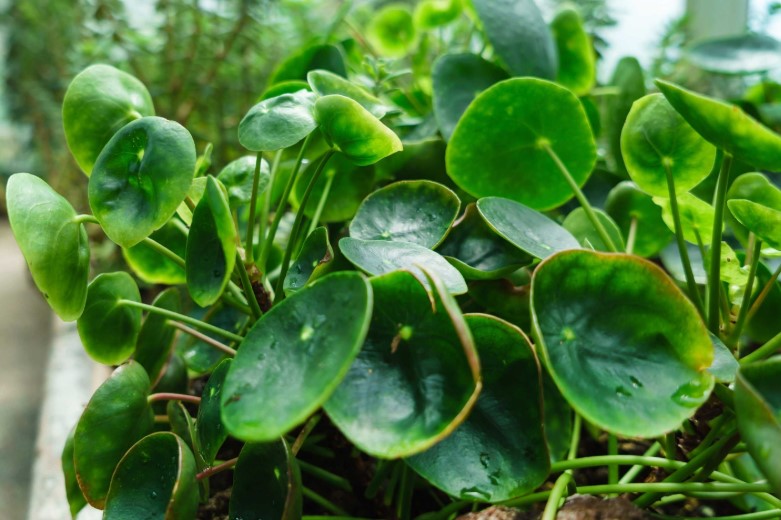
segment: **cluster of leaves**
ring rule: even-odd
[[[647,95],[637,61],[622,60],[600,114],[592,46],[577,12],[564,9],[548,26],[532,0],[426,0],[413,11],[403,4],[386,5],[368,20],[365,37],[303,48],[278,66],[268,89],[238,124],[238,140],[250,152],[213,175],[184,126],[156,115],[152,98],[139,80],[104,64],[89,67],[73,79],[63,100],[64,127],[70,150],[89,180],[90,215],[80,215],[41,179],[20,172],[8,184],[8,216],[35,281],[58,316],[75,321],[87,353],[101,363],[120,366],[92,397],[62,455],[72,512],[87,503],[105,510],[105,518],[193,518],[222,470],[233,469],[229,518],[293,518],[324,511],[341,515],[448,518],[484,502],[527,507],[544,501],[543,519],[552,520],[566,494],[638,493],[637,506],[662,508],[690,495],[703,500],[731,499],[732,506],[771,518],[781,512],[779,394],[781,327],[776,318],[781,290],[768,266],[781,248],[781,192],[761,173],[743,169],[781,171],[781,138],[736,107],[659,80],[659,93]],[[145,282],[169,286],[148,305],[126,271],[90,277],[86,224],[96,225],[121,248],[134,274]],[[363,482],[323,468],[336,451],[328,439],[335,427],[364,465]],[[581,432],[606,437],[608,455],[579,457]],[[608,466],[607,484],[573,486],[577,468]],[[645,466],[669,471],[663,482],[635,482]],[[622,453],[618,439],[642,439],[646,454]],[[353,497],[341,504],[314,490],[311,481]],[[427,70],[427,57],[465,42],[466,52],[443,52]],[[600,157],[596,136],[603,125],[607,157]],[[590,203],[602,186],[604,210]],[[634,466],[619,479],[619,465]]]

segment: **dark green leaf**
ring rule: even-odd
[[[136,341],[135,352],[132,357],[143,366],[153,382],[157,381],[161,376],[166,363],[171,356],[173,340],[176,330],[167,323],[167,318],[159,314],[150,312],[143,321]],[[159,293],[151,305],[174,312],[181,312],[181,301],[178,289],[173,286]]]
[[[212,465],[221,446],[228,437],[228,433],[222,423],[221,416],[221,406],[222,388],[232,360],[226,359],[220,363],[210,376],[203,391],[196,421],[196,428],[199,451],[207,465]]]
[[[74,464],[74,442],[75,426],[68,435],[61,454],[61,462],[65,485],[66,496],[68,501],[71,517],[75,518],[78,513],[87,505],[87,501],[80,488],[78,482]]]
[[[303,288],[310,280],[314,280],[327,273],[329,265],[334,260],[334,253],[329,241],[326,227],[318,227],[307,237],[296,260],[292,263],[285,279],[283,287],[286,294],[290,294]]]
[[[293,146],[312,132],[317,126],[313,113],[313,108],[316,95],[306,90],[301,90],[294,93],[280,95],[276,97],[266,99],[257,104],[250,109],[239,124],[239,142],[247,149],[255,152],[268,151],[273,151]]]
[[[257,158],[254,156],[244,156],[233,161],[224,167],[216,177],[225,187],[227,191],[229,204],[231,209],[235,209],[250,202],[252,195],[252,189],[254,181],[254,174]],[[268,162],[262,159],[259,175],[258,184],[256,195],[261,195],[268,187],[270,179],[270,174]]]
[[[278,65],[272,73],[268,85],[273,85],[285,81],[298,80],[305,81],[308,72],[317,69],[324,69],[335,73],[346,78],[345,61],[341,51],[336,46],[328,44],[317,44],[300,49],[289,56]]]
[[[579,242],[584,248],[607,252],[611,250],[603,241],[583,208],[579,207],[572,211],[565,219],[562,223],[562,227],[571,233]],[[621,250],[625,249],[624,239],[616,223],[604,211],[594,208],[594,212],[609,235],[613,243]]]
[[[643,257],[650,257],[655,255],[669,243],[674,237],[662,218],[662,211],[660,207],[653,203],[652,198],[641,190],[632,181],[623,181],[615,186],[609,193],[605,205],[605,210],[617,224],[623,235],[628,238],[632,227],[635,227],[635,237],[633,253]]]

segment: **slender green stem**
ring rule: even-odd
[[[748,314],[747,321],[750,322],[774,286],[776,281],[781,273],[781,263],[779,265],[766,283],[757,297],[752,304]]]
[[[664,448],[664,452],[666,457],[671,460],[675,460],[677,452],[677,443],[675,435],[675,432],[669,432],[663,436],[662,443]]]
[[[591,206],[589,202],[565,165],[547,142],[543,142],[539,146],[546,151],[554,162],[568,184],[593,226],[608,249],[614,253],[619,251]]]
[[[617,485],[602,485],[582,486],[577,488],[578,493],[587,494],[630,493],[645,493],[650,494],[669,493],[707,492],[722,493],[726,492],[735,493],[772,493],[772,487],[766,483],[755,483],[689,482],[657,482],[655,483],[632,483]]]
[[[569,461],[576,459],[577,455],[578,448],[580,443],[580,439],[581,429],[582,420],[580,415],[574,412],[574,418],[572,428],[572,435],[568,452],[567,459]]]
[[[684,271],[690,298],[703,318],[705,317],[703,306],[695,279],[687,247],[684,239],[683,228],[675,188],[674,179],[669,165],[664,163],[667,180],[669,198],[671,211],[674,223],[675,233],[679,254]]]
[[[644,469],[645,465],[637,464],[635,463],[621,478],[618,482],[620,484],[628,483],[633,481],[640,473]],[[661,443],[655,442],[644,452],[643,457],[654,457],[661,449]]]
[[[290,261],[298,239],[305,214],[305,209],[314,187],[317,181],[324,170],[326,164],[336,151],[331,149],[323,156],[314,173],[301,199],[299,208],[294,221],[281,265],[280,272],[275,290],[276,303],[283,300],[285,296],[283,289],[284,280],[288,270]]]
[[[630,224],[627,237],[625,251],[628,254],[633,254],[633,252],[636,240],[638,221],[636,217],[631,217]]]
[[[100,224],[98,220],[94,215],[86,214],[82,214],[75,216],[72,220],[73,223],[78,224],[87,223]]]
[[[152,393],[147,398],[147,402],[151,404],[155,402],[176,400],[193,404],[200,405],[202,399],[199,397],[187,394],[171,393]]]
[[[262,152],[257,152],[250,202],[249,214],[247,224],[247,234],[245,244],[245,249],[246,261],[248,265],[254,264],[254,252],[253,243],[255,231],[257,199],[257,193],[262,162]]]
[[[349,513],[344,510],[324,497],[318,494],[307,487],[303,487],[303,496],[325,509],[331,512],[344,517],[349,517]]]
[[[271,224],[260,252],[260,258],[258,262],[258,267],[262,274],[264,281],[267,277],[266,266],[277,230],[280,223],[291,192],[299,173],[305,152],[311,139],[313,134],[309,134],[305,139],[299,151],[293,170],[280,199]]]
[[[225,470],[230,469],[234,467],[238,461],[238,457],[237,457],[206,469],[196,475],[196,479],[199,480],[210,477]]]
[[[740,359],[740,363],[743,364],[749,363],[763,359],[777,352],[781,347],[781,331],[756,350]]]
[[[749,240],[749,243],[753,243],[753,247],[749,253],[751,255],[749,261],[750,265],[748,278],[735,325],[728,339],[728,344],[733,345],[737,347],[738,357],[740,357],[740,336],[744,327],[751,303],[751,296],[761,254],[762,241],[751,232]]]
[[[713,520],[776,520],[781,517],[781,509],[773,509],[773,510],[733,515],[709,517]],[[684,517],[661,515],[652,513],[652,517],[664,520],[685,520],[691,517]]]
[[[401,520],[409,520],[411,517],[411,505],[415,479],[415,475],[409,467],[405,463],[402,468],[397,505],[397,517]]]
[[[342,477],[302,460],[297,460],[298,464],[302,471],[322,481],[327,483],[336,488],[352,493],[353,489],[349,481]]]
[[[714,198],[714,215],[713,232],[711,240],[711,254],[709,274],[708,297],[708,326],[710,331],[715,334],[719,333],[720,319],[719,308],[720,280],[721,246],[724,211],[726,203],[726,195],[732,161],[732,155],[725,153],[718,178]]]
[[[385,480],[389,473],[393,468],[393,463],[390,461],[379,459],[376,466],[375,473],[365,491],[365,497],[370,500],[375,497],[380,487]]]
[[[145,311],[159,314],[173,320],[185,323],[234,341],[241,342],[243,337],[192,317],[154,306],[130,300],[122,299],[117,301],[117,305],[123,305],[138,308]]]
[[[280,164],[284,149],[280,149],[275,154],[270,171],[269,182],[261,204],[259,221],[258,226],[258,233],[259,241],[263,241],[266,234],[266,228],[268,225],[269,216],[273,192],[274,185],[276,181]]]
[[[318,413],[310,417],[307,421],[302,429],[298,435],[291,448],[291,451],[294,456],[297,455],[303,445],[308,437],[314,429],[322,417],[322,415]]]
[[[249,304],[253,320],[257,321],[262,314],[261,310],[248,275],[246,265],[243,261],[239,252],[237,250],[236,255],[236,259],[235,268],[238,272],[241,283],[244,291],[244,295]]]
[[[185,269],[185,260],[175,253],[163,245],[149,237],[145,237],[142,242],[149,247],[172,261],[182,268]]]
[[[608,454],[612,456],[618,456],[618,439],[615,434],[609,433],[607,441],[608,447]],[[608,470],[608,484],[617,484],[619,479],[618,474],[618,464],[609,464],[607,468]]]
[[[566,471],[557,479],[550,493],[544,510],[540,520],[556,520],[559,505],[561,501],[565,496],[569,485],[572,480],[572,474],[570,471]]]
[[[307,232],[305,236],[307,236],[313,232],[317,227],[330,192],[336,174],[326,176],[326,182],[311,221]]]
[[[176,321],[168,320],[166,323],[199,340],[232,357],[236,356],[237,351],[198,331],[183,324]]]

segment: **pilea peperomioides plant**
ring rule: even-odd
[[[92,66],[72,80],[63,109],[67,141],[89,180],[90,215],[80,215],[40,178],[22,172],[11,177],[7,192],[10,222],[37,285],[60,318],[76,322],[85,349],[94,360],[117,368],[90,400],[63,451],[63,466],[72,514],[89,502],[109,520],[147,518],[190,519],[210,513],[239,518],[289,519],[328,514],[344,517],[445,519],[487,503],[533,509],[552,520],[570,493],[633,496],[634,505],[668,515],[682,499],[690,510],[702,503],[740,510],[729,519],[781,517],[781,363],[773,356],[781,347],[778,251],[781,247],[781,192],[764,172],[781,171],[781,138],[737,108],[658,80],[659,93],[643,96],[631,62],[622,62],[615,86],[622,92],[608,109],[610,162],[618,165],[601,209],[590,201],[586,184],[604,162],[597,147],[593,55],[578,13],[565,10],[548,28],[532,0],[475,1],[465,15],[460,1],[424,1],[414,13],[403,4],[387,6],[369,25],[371,45],[398,56],[424,51],[429,32],[470,17],[494,49],[495,61],[468,52],[441,55],[427,71],[417,60],[415,74],[433,90],[396,95],[394,62],[373,62],[372,77],[349,76],[340,49],[327,44],[301,50],[277,68],[270,88],[238,124],[239,141],[254,155],[240,157],[212,175],[185,127],[154,115],[151,97],[139,81],[107,65]],[[89,276],[88,226],[98,226],[122,251],[131,271]],[[654,479],[640,480],[646,468],[657,468]],[[709,177],[716,182],[712,195],[701,184]],[[605,474],[578,470],[607,467]]]

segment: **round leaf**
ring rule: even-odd
[[[462,10],[461,0],[422,0],[416,4],[414,15],[415,25],[419,28],[426,30],[434,29],[448,24],[457,19]]]
[[[366,240],[386,240],[413,243],[428,248],[434,248],[442,241],[458,215],[460,202],[456,194],[443,185],[430,181],[402,181],[391,184],[369,195],[362,203],[350,225],[350,237]]]
[[[125,272],[101,273],[89,284],[86,303],[84,311],[77,321],[77,327],[80,338],[86,352],[93,360],[106,365],[117,365],[127,360],[134,352],[141,325],[141,309],[122,305],[121,300],[142,302],[137,285],[130,275]]]
[[[221,446],[229,435],[221,421],[221,406],[222,390],[227,373],[232,363],[232,359],[226,359],[219,364],[215,370],[211,373],[203,391],[196,419],[196,433],[200,454],[207,465],[212,465]]]
[[[739,367],[735,388],[735,407],[739,431],[751,455],[772,486],[775,493],[781,493],[781,409],[781,358],[776,357],[760,363],[753,363]]]
[[[436,274],[440,278],[451,294],[463,294],[468,290],[462,275],[439,254],[419,245],[403,242],[394,242],[383,240],[364,240],[348,237],[340,240],[339,247],[343,255],[358,268],[371,275],[379,275],[402,269],[410,270],[427,288],[429,286],[420,268],[424,267]]]
[[[417,43],[417,36],[414,25],[412,11],[404,4],[391,4],[385,6],[373,14],[370,22],[366,29],[366,37],[371,45],[377,49],[385,56],[399,58],[409,53]]]
[[[551,375],[564,397],[585,419],[611,432],[626,436],[655,437],[676,428],[707,400],[714,383],[713,377],[707,370],[713,362],[713,348],[706,329],[693,305],[661,269],[651,263],[633,256],[568,250],[551,257],[537,267],[532,283],[532,316],[534,332]]]
[[[518,248],[534,257],[542,259],[556,252],[571,249],[579,249],[581,244],[565,229],[541,213],[514,201],[498,197],[487,197],[477,201],[477,207],[482,217],[491,228],[502,237]]]
[[[409,455],[424,450],[449,434],[465,419],[479,392],[479,364],[471,336],[457,306],[439,281],[434,281],[430,295],[410,272],[399,271],[371,279],[375,300],[375,308],[365,343],[347,375],[332,396],[325,404],[325,409],[331,419],[350,441],[362,450],[374,456],[392,458]]]
[[[594,49],[590,37],[584,28],[582,19],[576,10],[567,8],[558,13],[551,23],[551,29],[556,45],[559,61],[558,73],[556,78],[557,82],[571,90],[578,96],[583,96],[589,93],[596,80],[596,63]]]
[[[167,324],[167,318],[158,313],[150,312],[143,321],[136,342],[135,352],[132,357],[144,367],[151,380],[156,381],[161,377],[165,364],[170,357],[176,329]],[[153,306],[175,312],[181,312],[181,301],[178,289],[173,286],[159,293],[152,303]]]
[[[603,241],[582,207],[579,207],[569,213],[561,225],[572,234],[585,248],[592,249],[599,251],[610,251],[610,249]],[[594,212],[609,235],[613,243],[621,250],[625,249],[624,240],[618,227],[614,221],[604,211],[594,208]]]
[[[466,322],[473,336],[481,364],[483,387],[475,405],[466,420],[450,435],[426,451],[407,459],[406,463],[427,480],[450,495],[463,499],[490,502],[499,502],[530,492],[544,482],[549,473],[549,460],[544,438],[540,373],[536,356],[526,336],[515,327],[490,315],[466,315]]]
[[[112,475],[121,458],[132,445],[152,430],[154,422],[153,413],[147,401],[150,385],[149,379],[142,366],[133,361],[117,368],[110,377],[96,390],[78,421],[74,436],[74,463],[79,485],[85,497],[91,505],[100,509],[104,507],[105,501]]]
[[[130,449],[120,462],[113,477],[106,503],[104,518],[108,520],[136,520],[140,518],[161,518],[173,520],[188,520],[194,518],[197,512],[199,496],[195,461],[192,453],[182,439],[170,432],[157,432],[144,437]]]
[[[67,200],[58,194],[41,179],[28,173],[17,173],[9,178],[6,189],[6,205],[11,228],[32,275],[34,282],[48,303],[61,319],[72,322],[81,315],[86,301],[90,251],[87,234],[83,226],[75,222],[76,212]]]
[[[657,80],[654,82],[670,103],[700,135],[713,144],[738,159],[757,168],[775,171],[781,170],[781,137],[764,126],[735,106],[698,94],[662,80]]]
[[[318,98],[314,107],[315,118],[329,143],[332,147],[341,152],[357,165],[364,166],[372,164],[402,149],[402,145],[397,135],[357,102],[347,97],[340,95],[329,95]]]
[[[713,207],[690,193],[682,193],[677,198],[684,239],[693,244],[701,243],[707,245],[711,244],[715,211]],[[673,233],[675,229],[670,199],[654,197],[653,201],[662,208],[662,219]]]
[[[272,84],[266,89],[258,100],[258,102],[285,94],[291,94],[303,90],[311,90],[309,85],[306,81],[300,80],[288,80],[273,84]]]
[[[662,211],[660,207],[653,203],[652,198],[641,190],[632,181],[623,181],[615,186],[609,193],[605,205],[605,210],[619,227],[623,236],[628,237],[632,227],[635,226],[635,239],[633,253],[643,257],[654,256],[672,240],[673,236],[669,229],[662,219]]]
[[[184,267],[160,253],[144,242],[141,242],[131,247],[122,249],[123,257],[136,275],[146,283],[153,284],[179,285],[185,283],[186,279]],[[181,257],[184,257],[186,249],[186,236],[173,221],[169,221],[150,235],[151,239],[166,247]]]
[[[781,67],[781,43],[767,35],[750,33],[741,35],[700,41],[685,52],[688,60],[698,67],[704,70],[721,74],[729,74],[742,75],[762,73]]]
[[[713,374],[717,382],[729,384],[734,382],[740,365],[738,361],[730,350],[721,340],[717,335],[709,332],[709,335],[714,348],[714,360],[708,371]]]
[[[727,200],[738,199],[746,199],[751,201],[777,210],[781,210],[781,190],[764,175],[757,172],[750,172],[738,176],[731,185],[727,193]],[[748,230],[733,217],[731,212],[727,212],[726,215],[728,223],[735,234],[744,245],[748,243]]]
[[[635,57],[624,57],[618,63],[609,84],[619,89],[617,95],[609,97],[606,101],[608,103],[605,120],[608,154],[607,159],[611,170],[623,176],[627,175],[620,147],[620,139],[626,118],[635,100],[639,99],[646,94],[645,80],[642,68]]]
[[[431,75],[433,84],[433,108],[439,130],[446,141],[450,139],[459,120],[469,105],[479,93],[500,81],[508,79],[508,75],[503,69],[475,54],[465,53],[461,54],[446,54],[438,58],[434,63]]]
[[[250,203],[254,181],[254,174],[257,157],[248,155],[235,160],[230,163],[223,168],[218,175],[217,178],[225,187],[227,191],[229,204],[232,209],[236,209],[240,206]],[[262,159],[259,174],[258,185],[256,194],[259,195],[267,189],[270,181],[270,174],[268,162]]]
[[[326,69],[346,78],[346,70],[344,57],[338,47],[328,44],[318,44],[302,48],[289,56],[278,65],[273,72],[269,81],[270,86],[284,81],[305,80],[308,72],[317,69]]]
[[[334,258],[334,253],[328,238],[327,228],[321,226],[315,229],[306,239],[296,260],[292,263],[285,279],[283,287],[286,294],[290,294],[301,289],[310,281],[318,278],[326,273],[330,264]]]
[[[446,158],[448,174],[459,187],[476,197],[496,195],[512,199],[539,210],[552,209],[572,198],[573,193],[549,151],[556,154],[578,185],[582,186],[590,175],[596,161],[596,148],[589,123],[582,104],[571,92],[553,83],[533,78],[513,78],[496,84],[483,92],[471,103],[456,127],[448,145]]]
[[[71,82],[65,94],[62,111],[65,135],[68,146],[81,169],[89,176],[101,151],[114,134],[127,124],[143,116],[153,116],[155,112],[151,97],[145,86],[134,77],[111,66],[99,64],[88,67],[76,76]]]
[[[97,158],[88,187],[89,203],[109,239],[124,247],[131,247],[165,224],[170,219],[185,196],[192,182],[196,159],[194,142],[188,131],[178,123],[157,117],[145,117],[128,124],[114,135]]]
[[[730,211],[739,222],[759,238],[775,249],[781,249],[781,211],[744,199],[734,199],[727,202]]]
[[[293,146],[312,132],[317,126],[313,114],[313,106],[316,96],[311,92],[302,89],[294,93],[285,94],[263,100],[250,109],[239,124],[239,143],[249,150],[257,152],[266,151],[273,151]]]
[[[218,181],[212,176],[208,177],[206,191],[193,212],[193,220],[187,240],[186,257],[186,265],[187,285],[190,295],[197,304],[204,307],[211,305],[218,300],[230,280],[236,260],[236,232],[228,202]]]
[[[290,520],[300,519],[302,508],[302,488],[300,472],[297,462],[283,438],[277,441],[261,444],[246,444],[242,449],[237,463],[234,469],[233,485],[229,505],[229,518],[234,519],[248,518]]]
[[[715,159],[716,149],[698,134],[661,94],[651,94],[640,99],[634,103],[627,117],[621,137],[621,149],[630,177],[642,189],[653,196],[668,197],[667,170],[673,179],[676,193],[685,193],[708,177]]]
[[[221,398],[223,424],[232,435],[244,441],[273,441],[302,422],[328,398],[344,376],[360,348],[367,331],[371,313],[372,295],[368,282],[356,272],[339,272],[325,277],[280,302],[256,322],[243,341],[226,377]]]
[[[353,83],[341,76],[325,70],[312,70],[307,75],[308,83],[314,92],[320,96],[338,94],[352,99],[356,101],[378,119],[380,119],[394,109],[386,105],[382,101],[359,86]]]
[[[533,76],[550,79],[555,78],[558,65],[555,44],[551,33],[539,9],[533,0],[471,0],[482,24],[484,30],[496,53],[514,76]]]

